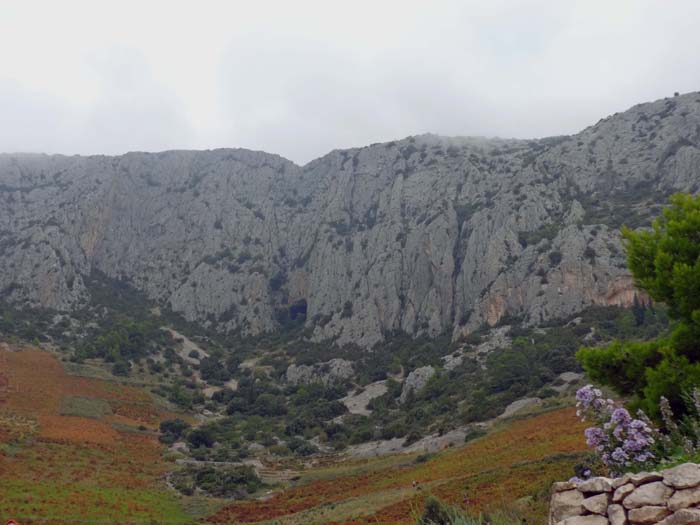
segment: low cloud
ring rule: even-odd
[[[48,3],[6,2],[0,8],[0,151],[32,151],[118,154],[126,151],[180,148],[248,147],[278,153],[302,164],[335,148],[351,147],[426,132],[454,135],[533,137],[573,133],[607,115],[643,101],[700,89],[700,73],[696,57],[700,36],[694,24],[700,17],[700,3],[680,0],[672,3],[639,0],[563,2],[537,0],[402,2],[389,1],[346,4],[331,2],[204,2],[185,6],[172,2],[118,3],[106,8],[87,2]]]

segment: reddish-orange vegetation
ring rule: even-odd
[[[82,417],[58,415],[61,399],[66,396],[102,399],[111,402],[120,423],[133,425],[145,422],[155,427],[164,415],[157,411],[146,392],[135,388],[105,381],[68,375],[55,357],[49,353],[29,346],[18,351],[0,350],[3,368],[2,375],[11,387],[4,390],[6,402],[0,408],[15,419],[20,415],[30,415],[38,420],[38,440],[57,443],[95,444],[106,446],[114,445],[120,438],[119,432],[113,429],[108,418],[101,420]],[[130,436],[129,443],[135,439]]]
[[[111,404],[115,415],[120,416],[122,420],[131,420],[151,426],[156,426],[163,418],[162,414],[154,407],[152,403],[136,402],[128,403],[112,402]]]
[[[7,394],[7,408],[15,411],[34,414],[57,415],[66,375],[59,362],[50,354],[34,348],[26,348],[21,351],[0,351],[5,354],[7,369],[6,373],[13,386]]]
[[[161,517],[165,511],[177,513],[175,500],[165,489],[162,479],[169,467],[161,459],[162,447],[154,437],[133,432],[120,432],[111,425],[115,420],[133,428],[145,420],[155,427],[160,418],[168,418],[171,414],[160,414],[145,391],[114,383],[68,375],[52,354],[30,347],[15,351],[0,350],[0,361],[3,376],[9,380],[10,387],[5,393],[6,402],[0,405],[0,443],[15,440],[18,446],[7,449],[0,448],[0,484],[7,497],[0,499],[0,514],[12,513],[30,524],[33,518],[51,514],[79,517],[91,522],[120,519],[127,523],[131,516],[140,516],[142,522],[149,522],[148,516]],[[101,399],[108,402],[119,414],[102,417],[84,417],[60,415],[61,400],[69,397]],[[41,523],[64,523],[61,519],[52,519]],[[23,436],[34,435],[34,439],[26,440]],[[28,487],[32,487],[31,494],[25,495]]]
[[[148,394],[144,390],[120,384],[89,378],[68,375],[52,354],[28,346],[20,351],[0,351],[7,368],[4,375],[10,378],[12,387],[6,394],[7,403],[0,406],[15,411],[37,415],[58,416],[60,403],[63,397],[74,397],[95,398],[109,401],[115,413],[121,417],[119,421],[128,424],[156,426],[161,420],[171,415],[158,412]],[[43,420],[48,424],[58,424],[60,420],[54,418]],[[90,429],[90,422],[80,423]],[[69,422],[63,420],[64,429]],[[79,423],[74,418],[73,423]]]
[[[78,443],[108,445],[114,445],[118,438],[119,434],[108,424],[102,421],[91,419],[72,416],[57,416],[41,415],[38,419],[40,431],[38,436],[41,441],[60,443]]]
[[[527,495],[542,484],[571,475],[572,458],[586,449],[582,437],[583,426],[577,422],[573,408],[549,412],[533,418],[517,421],[483,439],[475,441],[460,449],[447,452],[427,463],[376,471],[370,474],[357,475],[313,482],[281,492],[268,501],[238,503],[225,507],[208,519],[211,523],[252,522],[274,519],[319,506],[377,492],[411,487],[414,481],[421,485],[430,486],[431,492],[453,504],[463,503],[466,494],[469,499],[469,510],[479,511],[504,501],[510,501]],[[342,523],[407,523],[413,510],[420,507],[426,494],[421,493],[380,509],[372,515]]]

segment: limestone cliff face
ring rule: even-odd
[[[335,339],[338,344],[353,343],[369,347],[396,331],[434,336],[446,330],[457,336],[486,323],[494,325],[507,315],[532,324],[572,314],[590,305],[629,305],[636,294],[625,267],[618,231],[619,224],[643,225],[675,191],[697,192],[700,187],[700,94],[694,93],[635,107],[606,119],[574,136],[538,140],[447,138],[427,135],[351,150],[335,151],[302,167],[275,155],[244,150],[180,151],[128,154],[118,157],[94,156],[0,155],[0,297],[19,304],[69,311],[90,300],[84,279],[93,269],[130,282],[153,299],[211,328],[253,334],[278,330],[283,319],[304,311],[315,340]]]

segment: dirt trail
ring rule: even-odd
[[[164,326],[162,329],[169,332],[173,338],[182,340],[180,347],[176,351],[185,361],[191,364],[198,364],[201,360],[189,356],[190,352],[194,350],[202,357],[209,357],[209,353],[207,352],[190,339],[173,329],[174,328]]]

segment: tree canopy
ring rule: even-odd
[[[647,293],[650,298],[667,306],[669,315],[675,322],[668,336],[645,342],[615,342],[603,348],[582,348],[576,355],[592,379],[611,386],[620,393],[634,396],[632,404],[657,418],[659,402],[662,395],[668,399],[675,413],[682,414],[686,409],[684,397],[694,388],[700,386],[700,197],[677,193],[670,198],[671,205],[664,209],[662,216],[653,222],[651,229],[643,230],[622,229],[627,261],[637,287]]]

